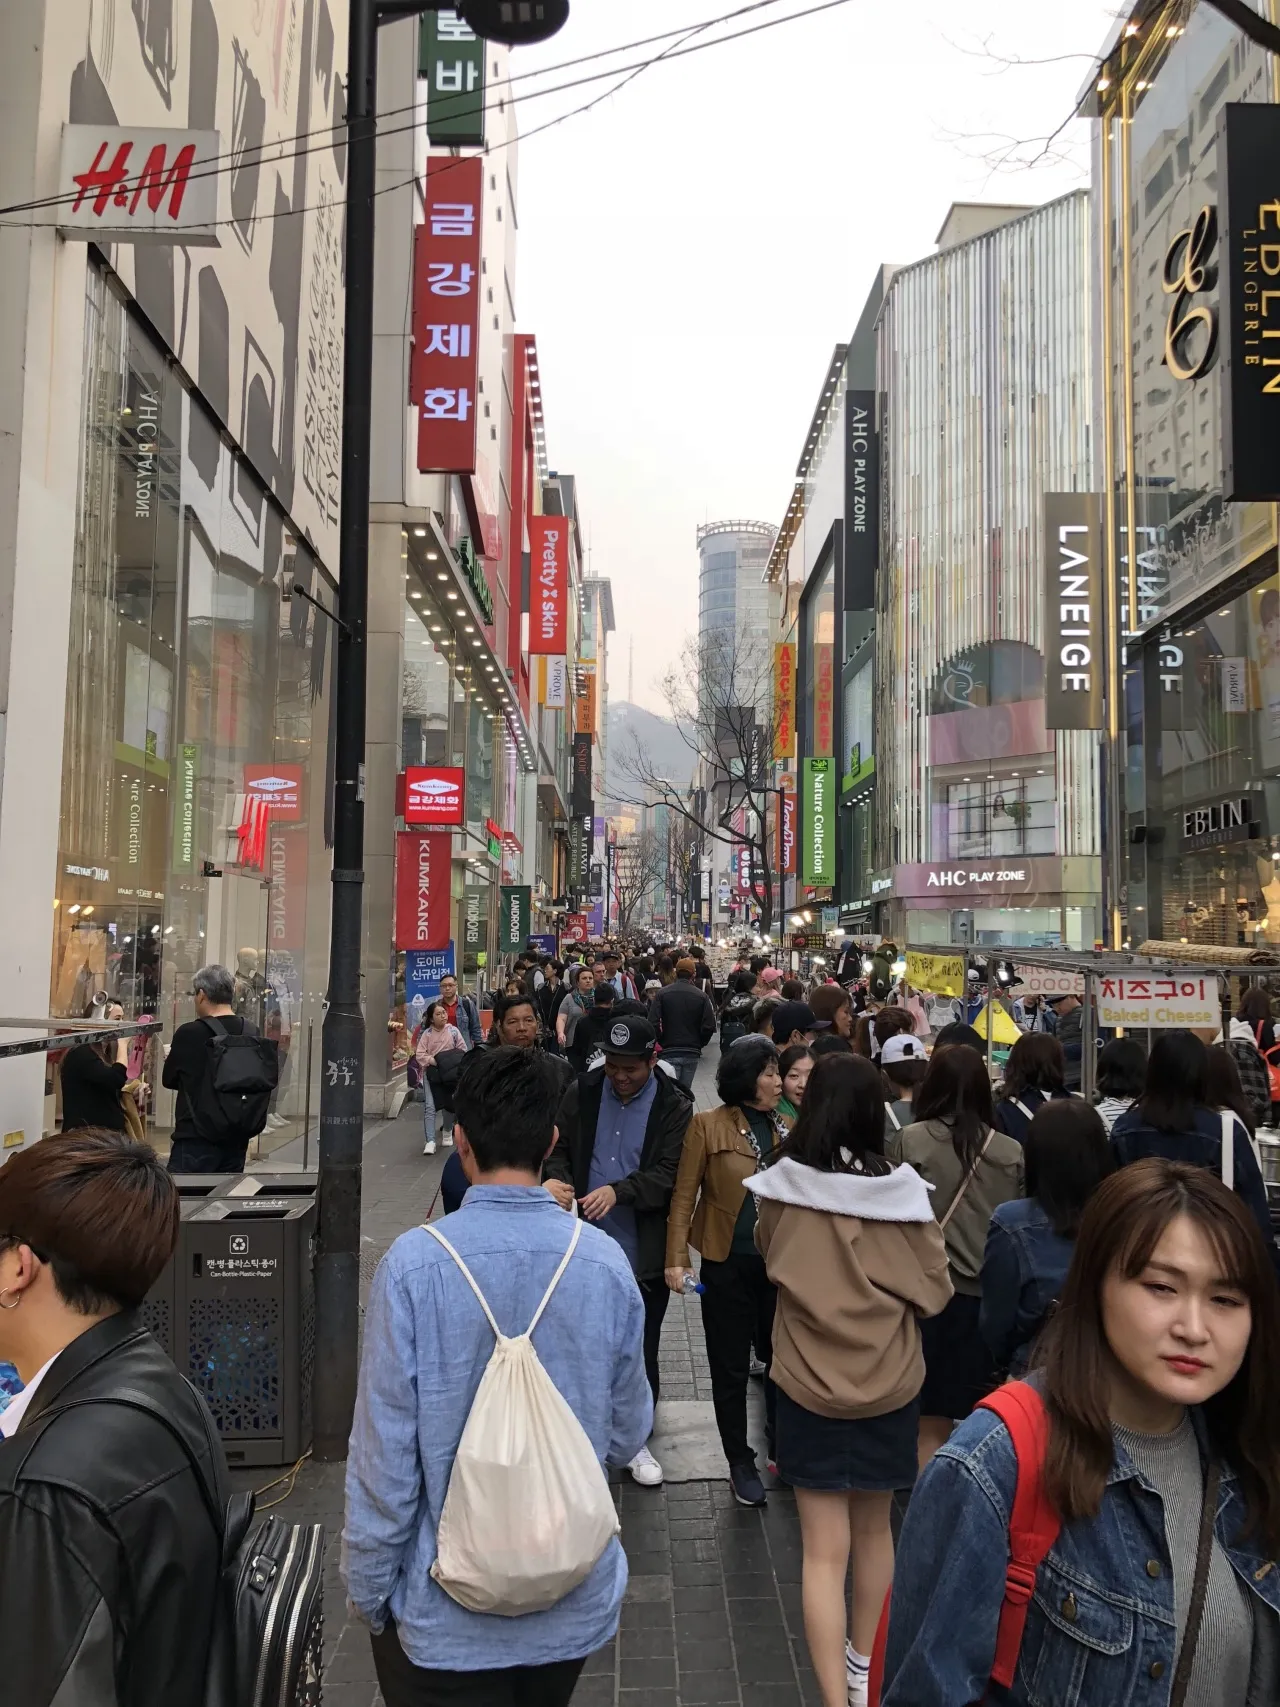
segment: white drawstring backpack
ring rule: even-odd
[[[497,1340],[473,1401],[455,1457],[439,1525],[432,1576],[452,1599],[471,1611],[513,1616],[550,1608],[585,1580],[621,1528],[606,1478],[588,1436],[538,1358],[531,1338],[578,1244],[583,1223],[576,1221],[571,1241],[524,1335],[504,1336],[466,1263],[435,1225],[423,1228],[449,1253],[473,1291]]]

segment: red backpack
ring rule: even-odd
[[[1005,1594],[1000,1613],[991,1682],[1011,1689],[1038,1569],[1060,1533],[1060,1518],[1044,1492],[1042,1474],[1049,1436],[1049,1417],[1040,1393],[1024,1381],[1010,1381],[980,1402],[980,1407],[994,1412],[1004,1423],[1012,1441],[1017,1465],[1017,1479],[1009,1526],[1010,1556],[1006,1574]],[[869,1707],[880,1707],[892,1589],[885,1602],[873,1648],[869,1687]]]

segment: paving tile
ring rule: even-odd
[[[737,1704],[741,1700],[736,1673],[732,1671],[708,1671],[681,1672],[679,1688],[680,1707],[695,1707],[699,1704]]]
[[[694,1639],[679,1643],[676,1650],[677,1660],[681,1673],[688,1671],[730,1670],[735,1668],[737,1662],[733,1645],[727,1635],[722,1638],[711,1638],[701,1635]]]
[[[670,1602],[640,1602],[624,1601],[620,1619],[620,1626],[623,1631],[644,1628],[672,1629],[672,1608]]]
[[[675,1653],[675,1636],[674,1631],[669,1624],[665,1627],[653,1626],[622,1630],[619,1641],[619,1650],[624,1666],[628,1660],[651,1657],[669,1657]]]

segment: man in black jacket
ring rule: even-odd
[[[75,1131],[22,1151],[0,1171],[0,1357],[15,1364],[26,1386],[0,1415],[0,1671],[6,1700],[28,1707],[129,1702],[130,1707],[175,1707],[203,1702],[219,1574],[220,1538],[196,1478],[193,1457],[217,1506],[227,1503],[225,1465],[203,1405],[134,1313],[172,1254],[179,1227],[178,1189],[154,1152],[118,1133]],[[137,1394],[162,1412],[168,1423],[116,1398]]]
[[[623,1247],[635,1275],[645,1304],[644,1361],[655,1404],[659,1395],[658,1347],[669,1295],[664,1278],[666,1220],[684,1140],[693,1112],[692,1097],[672,1076],[653,1067],[656,1041],[652,1026],[641,1017],[618,1018],[604,1040],[604,1064],[578,1078],[564,1096],[557,1115],[558,1139],[543,1171],[547,1188],[568,1209],[576,1196],[583,1218],[597,1223]],[[646,1446],[627,1467],[640,1485],[655,1486],[662,1482],[662,1469]]]
[[[656,994],[650,1003],[649,1016],[663,1049],[664,1058],[675,1070],[681,1084],[691,1091],[702,1050],[716,1033],[716,1016],[709,998],[694,980],[696,967],[692,958],[686,957],[677,961],[675,981]]]

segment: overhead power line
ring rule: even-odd
[[[650,42],[677,37],[684,39],[648,58],[515,95],[499,94],[483,104],[482,111],[491,112],[611,79],[620,78],[619,88],[659,62],[664,63],[849,4],[851,0],[830,0],[703,41],[684,45],[689,37],[777,3],[782,0],[752,0],[752,4],[708,20],[646,39]],[[245,168],[278,165],[345,144],[345,122],[259,145],[254,149],[216,156],[189,174],[188,183],[219,177]],[[9,216],[53,210],[77,202],[80,190],[0,207],[0,226],[36,229],[56,225],[56,221],[17,220]],[[378,139],[418,130],[424,121],[421,102],[378,114]],[[565,62],[564,68],[614,57],[642,43],[632,43]],[[528,138],[598,104],[595,98],[570,112],[525,134]],[[555,72],[557,66],[504,79],[502,86]],[[285,209],[277,213],[254,216],[253,222],[293,216],[307,209]],[[387,127],[380,121],[406,112],[416,115],[406,124]],[[311,137],[323,139],[305,147],[292,146]],[[238,222],[231,218],[215,222],[217,226]],[[508,144],[499,144],[485,152],[496,152]]]

